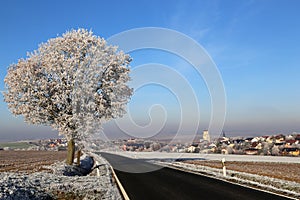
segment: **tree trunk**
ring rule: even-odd
[[[77,153],[77,162],[76,163],[78,167],[80,164],[80,162],[81,150],[78,150]]]
[[[74,139],[70,139],[68,142],[67,158],[66,164],[67,163],[68,165],[72,165],[73,164],[75,149],[75,144]]]

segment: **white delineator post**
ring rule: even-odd
[[[226,169],[225,162],[225,158],[222,159],[223,172],[223,176],[226,176]]]
[[[97,172],[97,176],[99,177],[100,176],[100,172],[99,167],[96,168]],[[99,164],[99,163],[100,162],[96,161],[96,166],[100,165]]]

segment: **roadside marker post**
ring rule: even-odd
[[[97,172],[97,176],[99,177],[100,176],[100,172],[99,167],[96,168]],[[100,162],[96,161],[96,166],[100,165],[99,164],[99,163]]]
[[[226,168],[225,163],[225,161],[226,163],[225,158],[222,159],[223,172],[223,176],[226,176]]]

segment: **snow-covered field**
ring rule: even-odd
[[[300,157],[295,157],[273,156],[269,156],[247,155],[242,155],[226,154],[228,155],[222,154],[210,154],[188,153],[176,153],[154,152],[139,152],[119,151],[105,151],[105,152],[119,155],[124,156],[131,158],[138,159],[195,159],[216,160],[221,161],[224,157],[226,161],[233,161],[254,162],[277,162],[282,163],[280,162],[287,163],[300,163]]]
[[[100,176],[96,176],[96,171],[86,176],[65,176],[61,174],[65,164],[61,162],[47,167],[53,169],[54,173],[38,172],[30,174],[2,172],[0,175],[0,200],[5,200],[47,199],[104,199],[108,200],[117,199],[122,199],[118,189],[112,178],[111,172],[107,161],[101,157],[95,154],[93,154],[94,159],[102,166],[99,168],[100,172]]]

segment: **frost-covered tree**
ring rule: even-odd
[[[105,40],[84,29],[80,29],[67,32],[60,37],[50,39],[45,43],[40,45],[38,49],[28,55],[27,59],[20,59],[17,64],[13,64],[8,68],[8,72],[5,81],[7,90],[4,94],[5,99],[11,112],[15,115],[22,115],[26,123],[35,124],[49,125],[58,130],[60,135],[64,135],[68,141],[68,152],[67,163],[72,164],[74,157],[74,142],[79,142],[83,140],[96,129],[100,128],[104,122],[113,118],[121,117],[125,112],[125,107],[129,100],[132,94],[132,89],[128,87],[127,83],[130,79],[129,74],[129,65],[131,58],[115,47],[107,45]]]
[[[274,145],[271,150],[271,155],[276,156],[278,156],[280,152],[280,150],[278,146]]]
[[[263,146],[262,150],[262,154],[265,155],[269,155],[270,153],[270,144],[267,142],[262,142],[262,146]]]

